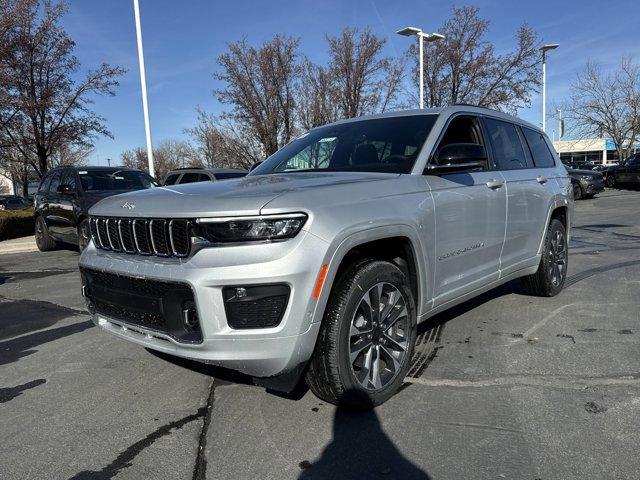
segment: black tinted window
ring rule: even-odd
[[[49,187],[53,174],[50,173],[43,178],[40,184],[38,191],[38,193],[43,194],[48,192],[49,191]]]
[[[238,178],[246,176],[248,174],[245,172],[233,172],[229,173],[216,173],[215,176],[217,180],[222,180],[234,178]]]
[[[510,123],[486,117],[485,122],[492,150],[494,168],[501,170],[509,170],[527,168],[531,167],[527,161],[516,127]]]
[[[82,185],[83,191],[99,191],[136,190],[150,188],[157,186],[157,182],[150,176],[142,171],[114,169],[112,170],[104,169],[106,170],[81,170],[78,172]]]
[[[174,185],[177,181],[179,177],[180,174],[170,174],[166,179],[164,185]]]
[[[68,170],[63,173],[60,183],[62,185],[69,185],[73,191],[77,191],[77,183],[76,181],[75,172],[70,170]]]
[[[250,174],[255,175],[285,172],[308,171],[348,171],[402,173],[410,173],[422,146],[437,117],[431,114],[353,121],[317,128],[306,133],[284,147],[266,160]]]
[[[196,182],[207,181],[210,179],[206,175],[194,172],[187,172],[189,173],[184,173],[181,179],[180,180],[180,184],[192,183]]]
[[[56,193],[57,189],[60,184],[61,173],[60,171],[56,171],[52,176],[51,182],[48,189],[48,192],[52,193]]]
[[[532,156],[536,167],[552,167],[556,164],[554,158],[542,134],[533,130],[523,127],[522,129]]]

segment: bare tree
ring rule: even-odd
[[[207,113],[198,107],[197,112],[197,124],[184,132],[190,136],[200,160],[204,166],[220,168],[235,168],[248,169],[256,162],[263,159],[262,148],[260,143],[252,139],[251,135],[242,131],[242,125],[234,123]]]
[[[451,17],[440,27],[440,31],[446,32],[446,39],[436,42],[424,43],[423,62],[425,85],[425,103],[427,107],[436,107],[459,103],[467,103],[512,112],[530,104],[531,94],[539,88],[539,67],[541,60],[539,52],[540,42],[535,32],[525,24],[521,25],[516,34],[516,45],[513,51],[502,55],[496,54],[494,46],[485,38],[490,22],[480,17],[478,7],[453,8]],[[417,45],[412,45],[407,53],[412,59],[417,57]],[[418,86],[418,74],[413,78]]]
[[[385,111],[393,106],[399,92],[403,68],[402,61],[383,56],[383,48],[387,40],[377,36],[368,28],[361,32],[356,28],[344,28],[340,35],[333,37],[327,36],[329,47],[330,60],[327,68],[328,82],[340,107],[340,116],[344,118],[350,118],[366,114]],[[323,81],[323,77],[319,75],[318,80]],[[317,72],[322,73],[323,69]]]
[[[98,69],[88,72],[85,77],[77,81],[80,65],[73,53],[74,43],[60,26],[60,21],[66,10],[66,2],[53,3],[49,0],[21,0],[22,5],[13,21],[10,52],[1,59],[3,75],[3,102],[0,106],[0,125],[3,130],[3,138],[11,142],[12,147],[17,148],[41,177],[48,169],[50,156],[58,149],[66,146],[90,147],[96,135],[110,135],[104,123],[104,119],[91,110],[92,94],[114,95],[114,87],[118,85],[117,78],[125,71],[120,68],[102,64]]]
[[[341,117],[341,110],[337,101],[338,91],[330,73],[326,68],[315,64],[305,58],[303,65],[303,75],[297,93],[296,109],[297,113],[296,118],[302,128],[306,130],[333,122]]]
[[[153,150],[155,174],[158,180],[162,181],[170,171],[178,168],[193,167],[203,167],[202,163],[193,147],[187,141],[171,140],[166,140],[159,143]],[[122,165],[131,168],[136,168],[148,172],[148,161],[146,149],[137,146],[136,148],[122,152],[121,157]]]
[[[298,59],[298,40],[284,36],[277,35],[270,41],[266,42],[258,48],[248,45],[246,39],[228,45],[229,51],[218,57],[218,63],[222,70],[214,74],[214,78],[224,83],[224,87],[214,91],[221,103],[230,105],[232,109],[224,117],[235,122],[260,142],[266,156],[271,155],[292,139],[295,130],[294,117],[294,96],[295,86],[300,74],[300,67]]]
[[[604,73],[599,65],[589,61],[583,71],[578,74],[571,86],[570,98],[563,106],[563,113],[570,135],[580,139],[607,136],[613,140],[619,159],[623,159],[632,154],[635,143],[640,140],[640,67],[627,58],[623,58],[618,69],[611,73]]]

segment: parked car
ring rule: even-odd
[[[85,249],[90,239],[88,211],[95,203],[104,198],[126,192],[146,189],[158,186],[158,182],[146,173],[139,170],[119,167],[58,167],[48,172],[41,181],[35,197],[36,244],[41,251],[54,249],[61,243],[77,244],[81,251]]]
[[[182,168],[169,172],[166,178],[163,185],[167,186],[180,184],[191,183],[206,181],[210,181],[223,180],[242,177],[246,176],[248,172],[244,170],[234,169],[212,168]]]
[[[17,195],[0,195],[0,210],[18,210],[28,208],[32,205],[29,200]]]
[[[562,290],[567,274],[569,229],[573,208],[570,178],[542,130],[513,116],[469,105],[446,108],[396,112],[341,121],[308,131],[267,159],[244,178],[176,186],[104,199],[91,209],[92,242],[80,258],[82,289],[94,322],[104,330],[150,349],[234,369],[256,378],[259,384],[286,391],[294,387],[303,374],[313,393],[327,402],[361,408],[379,405],[398,391],[410,366],[417,324],[446,309],[515,278],[522,278],[530,294],[552,297]]]
[[[591,170],[566,169],[570,176],[573,188],[574,198],[575,200],[592,198],[597,194],[605,190],[605,185],[602,173]]]
[[[621,162],[617,165],[610,168],[606,171],[606,183],[608,187],[616,187],[625,185],[637,187],[640,186],[640,152],[629,157]]]

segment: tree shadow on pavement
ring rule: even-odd
[[[303,468],[298,480],[345,479],[375,479],[430,480],[429,475],[403,456],[392,440],[385,433],[374,410],[362,411],[352,411],[338,408],[335,413],[332,440],[315,462],[303,462],[299,465]]]

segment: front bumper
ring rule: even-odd
[[[186,259],[150,257],[97,250],[91,243],[80,259],[80,267],[132,277],[187,284],[192,289],[199,319],[202,338],[201,343],[185,343],[161,332],[98,313],[91,314],[94,323],[108,332],[149,348],[181,357],[230,368],[255,377],[269,377],[288,372],[307,360],[313,352],[320,323],[314,316],[316,312],[316,301],[311,293],[328,247],[325,241],[305,231],[285,242],[205,248]],[[227,324],[223,296],[224,286],[263,285],[275,283],[288,285],[291,293],[281,321],[275,328],[233,329]]]

